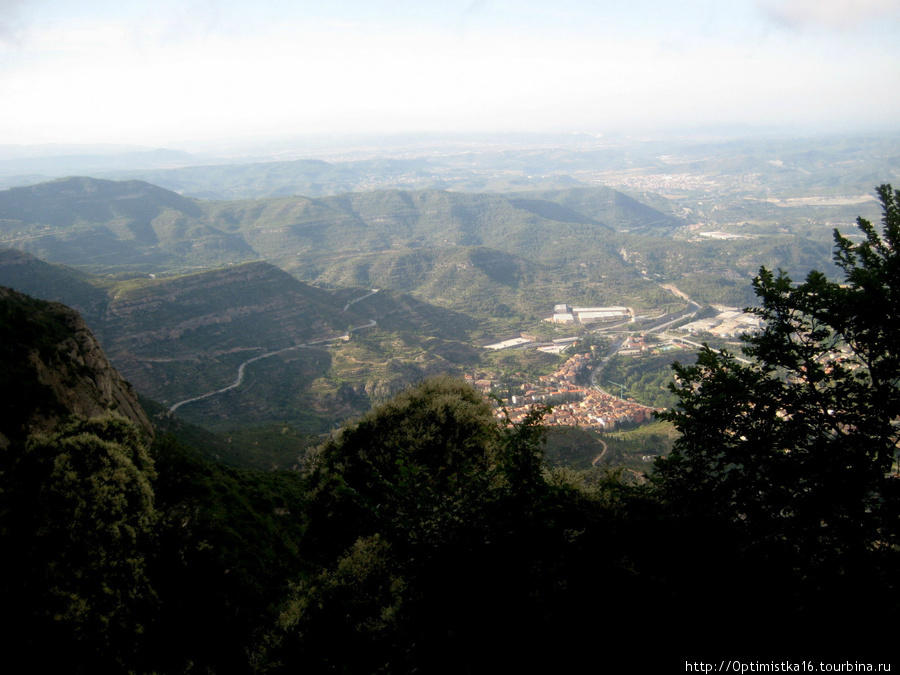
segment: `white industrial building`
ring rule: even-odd
[[[583,324],[602,323],[631,320],[633,316],[632,311],[626,307],[571,307],[567,305],[555,305],[554,312],[551,320],[553,323],[568,324],[574,323]]]

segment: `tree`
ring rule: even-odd
[[[310,535],[318,551],[328,556],[344,550],[358,537],[389,529],[414,545],[432,546],[452,531],[473,526],[465,517],[487,498],[496,480],[500,433],[490,407],[478,393],[464,382],[447,378],[432,378],[395,396],[326,442],[310,460]]]
[[[761,333],[745,337],[751,362],[705,347],[692,367],[675,364],[677,407],[663,414],[682,434],[670,456],[657,462],[656,481],[673,509],[718,525],[740,553],[776,567],[813,592],[836,588],[835,580],[856,580],[845,588],[847,596],[859,594],[861,579],[890,585],[883,556],[896,557],[898,541],[898,480],[890,475],[900,436],[900,201],[900,193],[883,184],[878,190],[884,213],[882,234],[866,220],[857,220],[865,240],[858,244],[835,231],[835,261],[844,273],[843,284],[811,271],[803,283],[796,284],[784,273],[761,269],[753,284],[761,305],[750,310],[765,320]]]
[[[543,465],[543,409],[537,407],[519,424],[499,422],[482,396],[462,380],[433,377],[377,407],[321,446],[310,461],[306,536],[301,545],[317,565],[291,587],[277,627],[271,632],[260,660],[285,671],[330,668],[344,672],[491,672],[527,660],[533,665],[540,656],[528,647],[565,635],[568,639],[583,617],[567,609],[584,602],[586,587],[599,571],[596,557],[578,555],[592,536],[581,536],[593,522],[593,502],[568,484],[551,481]],[[579,579],[568,577],[574,567]]]
[[[74,418],[51,435],[33,434],[23,450],[3,476],[4,490],[0,521],[3,538],[3,560],[4,632],[14,653],[27,654],[29,661],[51,664],[55,658],[63,661],[76,673],[82,668],[110,672],[125,668],[134,657],[146,619],[151,618],[155,596],[146,571],[146,558],[156,519],[152,481],[156,473],[139,430],[130,422],[111,413],[92,419]],[[51,651],[43,647],[48,641],[56,645]]]

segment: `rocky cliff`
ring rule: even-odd
[[[151,425],[132,388],[112,366],[92,333],[78,313],[62,304],[38,300],[4,287],[0,287],[0,385],[5,401],[0,410],[0,449],[23,439],[35,431],[51,431],[71,414],[91,417],[111,409],[130,420],[151,435]]]

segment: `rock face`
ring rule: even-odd
[[[132,388],[112,366],[92,333],[78,313],[64,305],[38,300],[4,287],[0,287],[0,387],[6,401],[0,410],[0,449],[23,439],[35,431],[51,431],[71,414],[89,417],[111,410],[130,420],[147,433],[152,435],[152,427]]]

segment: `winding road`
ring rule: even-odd
[[[338,336],[320,339],[269,352],[246,360],[239,365],[236,380],[230,385],[214,391],[209,392],[199,396],[180,401],[170,406],[169,411],[174,412],[181,406],[215,396],[239,387],[243,383],[246,366],[257,361],[291,351],[330,342],[347,339],[352,332],[376,326],[378,322],[370,318],[366,324],[351,327],[344,333]],[[352,305],[377,293],[381,289],[373,289],[372,291],[347,303],[343,309],[344,313]]]

